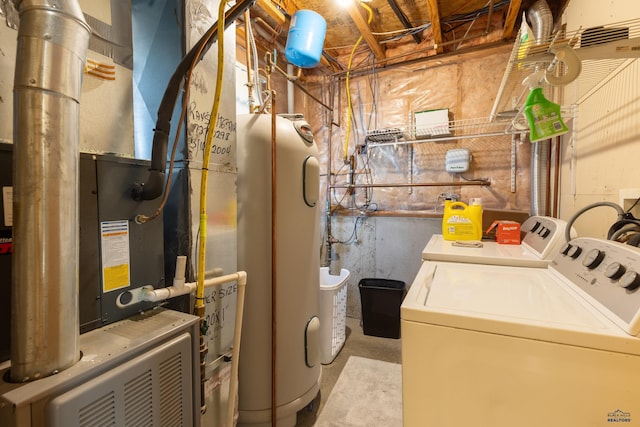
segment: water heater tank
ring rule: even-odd
[[[239,366],[239,426],[272,426],[272,331],[275,333],[275,383],[276,421],[279,426],[295,426],[297,412],[311,402],[318,393],[321,374],[319,318],[319,206],[319,175],[318,152],[308,125],[301,116],[282,117],[276,115],[275,126],[276,177],[275,194],[276,234],[272,235],[272,115],[255,114],[238,116],[238,157],[238,268],[248,273]],[[272,281],[272,238],[275,242],[275,281]],[[275,329],[272,329],[272,295],[275,295]]]

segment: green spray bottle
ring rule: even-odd
[[[529,83],[531,90],[527,98],[523,111],[528,123],[530,131],[530,142],[535,142],[568,133],[568,129],[561,117],[559,105],[546,99],[542,91],[542,87],[537,86],[538,79],[533,78],[538,74],[534,74],[525,80],[525,84]]]

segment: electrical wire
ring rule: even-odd
[[[347,71],[345,81],[346,92],[347,98],[347,108],[348,112],[347,123],[347,128],[345,138],[345,142],[343,148],[343,161],[346,163],[348,160],[348,152],[350,132],[352,115],[352,108],[350,90],[349,85],[350,77],[350,73],[352,66],[353,59],[357,46],[361,43],[363,39],[363,35],[360,35],[352,49],[349,59],[347,67]],[[371,23],[373,16],[373,11],[369,6],[361,2],[358,3],[368,11],[369,15],[367,22],[369,24]]]

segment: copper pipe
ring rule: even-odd
[[[469,181],[467,182],[441,182],[419,183],[404,183],[382,184],[352,184],[332,185],[331,188],[351,189],[356,188],[384,188],[407,187],[432,187],[455,186],[489,186],[491,185],[489,181]]]
[[[272,287],[271,291],[272,319],[272,341],[271,345],[272,349],[271,377],[272,383],[272,427],[276,427],[277,423],[277,398],[276,375],[277,345],[277,252],[277,224],[276,217],[277,211],[276,207],[277,201],[277,184],[276,175],[277,171],[276,148],[276,141],[277,137],[276,128],[276,91],[271,91],[271,111],[272,123],[271,136],[272,140],[271,149],[272,189],[271,212],[272,241],[271,248],[272,267],[271,272],[271,279]]]

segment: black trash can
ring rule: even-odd
[[[400,338],[400,307],[405,294],[405,282],[396,280],[370,278],[360,279],[359,286],[361,299],[362,313],[363,331],[365,335],[389,338]]]

